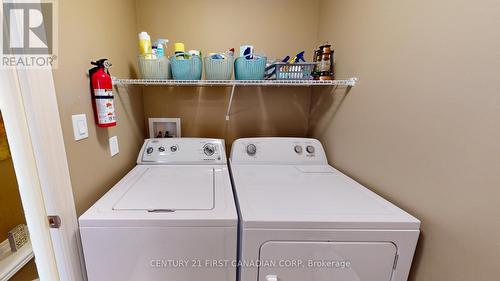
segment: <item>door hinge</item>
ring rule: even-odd
[[[400,255],[396,255],[395,258],[393,266],[393,270],[397,269],[396,268],[399,256]]]
[[[52,228],[60,228],[61,224],[61,218],[59,216],[55,215],[51,216],[48,216],[49,227]]]

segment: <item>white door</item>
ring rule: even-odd
[[[19,189],[27,224],[30,231],[31,242],[39,275],[41,281],[81,281],[85,278],[79,232],[64,144],[51,68],[26,68],[20,67],[0,69],[0,103],[14,166],[16,172]],[[9,35],[24,34],[24,22],[21,18],[22,13],[17,13],[15,17],[10,18]],[[49,216],[57,216],[61,222],[59,226],[49,227]],[[40,32],[45,33],[44,19],[42,25],[36,29]],[[32,0],[32,5],[40,5],[41,0]],[[0,13],[3,17],[4,6],[0,4]],[[4,48],[3,53],[13,50]]]
[[[39,275],[41,281],[80,281],[85,279],[82,267],[81,249],[75,208],[64,146],[51,70],[12,70],[2,69],[0,73],[0,103],[14,166],[16,172],[19,189],[27,224],[30,232],[32,246]],[[61,220],[61,225],[57,228],[50,228],[48,216],[58,216]]]
[[[375,281],[390,281],[394,267],[397,249],[393,243],[383,242],[302,242],[280,241],[271,241],[262,245],[260,253],[259,281]]]
[[[30,231],[31,242],[39,276],[41,281],[78,281],[85,280],[77,220],[58,110],[51,69],[0,69],[0,103],[14,166],[16,172],[19,189],[27,224]],[[57,228],[50,228],[48,216],[58,216],[62,223]]]

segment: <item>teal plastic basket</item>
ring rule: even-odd
[[[258,56],[254,55],[255,59],[248,60],[244,57],[240,57],[236,59],[234,67],[235,75],[235,80],[262,80],[264,77],[265,69],[267,58],[262,56]]]
[[[233,56],[229,56],[225,54],[219,54],[225,59],[214,59],[210,57],[204,57],[205,78],[208,80],[230,80],[232,75],[233,69],[233,64],[234,60]]]
[[[171,68],[173,79],[178,80],[201,80],[202,72],[202,59],[198,56],[192,56],[183,53],[179,53],[171,58]],[[189,58],[178,58],[181,56],[189,56]]]

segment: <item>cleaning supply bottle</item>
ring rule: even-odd
[[[305,52],[305,51],[303,51],[299,53],[289,62],[292,63],[297,63],[303,61],[301,62],[305,62],[304,56]]]
[[[188,53],[190,56],[197,56],[201,57],[201,52],[198,50],[189,50]]]
[[[157,58],[157,45],[153,44],[152,49],[152,53],[151,51],[152,57],[150,58],[155,59]]]
[[[241,47],[240,45],[239,56],[242,57],[243,57],[247,55],[247,54],[251,54],[254,53],[254,46],[252,45],[242,45]]]
[[[139,33],[139,50],[141,55],[151,56],[148,58],[150,59],[151,58],[152,48],[151,39],[148,33],[143,31]]]
[[[179,42],[175,42],[177,43],[174,43],[174,53],[176,54],[180,53],[184,53],[185,52],[185,48],[184,43]]]
[[[251,60],[254,59],[253,53],[253,49],[251,47],[247,47],[244,51],[243,57],[244,56],[247,60]]]
[[[168,45],[169,40],[167,39],[158,39],[156,42],[157,47],[156,54],[157,58],[160,58],[165,56],[165,51],[167,43]]]
[[[184,43],[178,42],[176,43],[174,43],[174,52],[176,55],[178,54],[185,53],[185,48]],[[185,56],[180,56],[176,56],[176,59],[184,59]]]

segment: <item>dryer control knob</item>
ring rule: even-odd
[[[214,145],[212,144],[206,144],[203,148],[203,150],[205,154],[205,155],[210,156],[211,156],[215,153],[216,149]]]
[[[297,144],[294,148],[294,150],[297,154],[301,154],[303,151],[303,150],[302,146],[298,145]]]
[[[158,148],[159,152],[165,152],[165,147],[161,146]]]
[[[306,151],[311,154],[315,152],[315,150],[314,146],[309,145],[306,147]]]
[[[171,152],[176,152],[178,149],[179,148],[175,145],[174,145],[170,147]]]
[[[257,151],[257,150],[256,146],[253,144],[249,144],[248,146],[247,144],[246,150],[247,154],[251,156],[255,155]]]
[[[152,152],[154,151],[153,147],[148,147],[146,151],[147,153],[148,154],[154,153]]]

